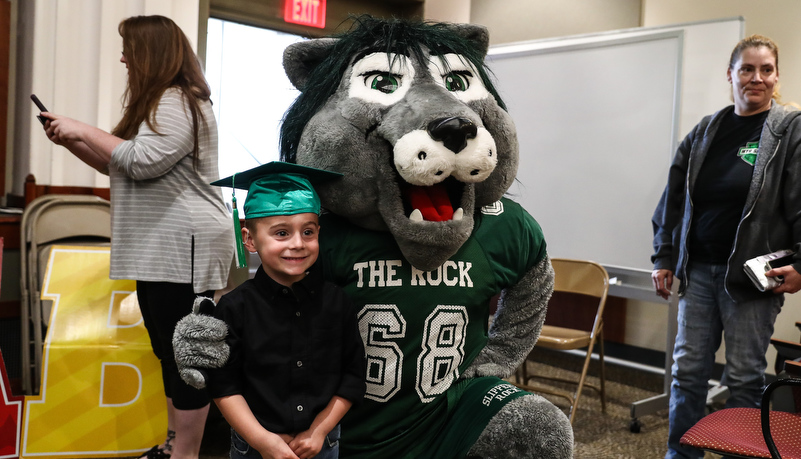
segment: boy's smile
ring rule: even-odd
[[[248,251],[258,253],[264,270],[271,278],[280,284],[289,287],[294,283],[304,278],[307,272],[317,259],[319,252],[319,244],[318,239],[319,229],[318,216],[313,213],[302,213],[291,215],[283,215],[258,218],[247,226],[253,230],[242,228],[243,242]]]

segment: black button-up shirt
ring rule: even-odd
[[[317,414],[324,409],[333,396],[340,396],[356,404],[362,399],[365,391],[365,356],[352,303],[340,288],[329,282],[324,282],[318,262],[306,277],[289,288],[276,283],[259,267],[255,277],[222,297],[215,311],[215,316],[226,322],[229,328],[227,341],[231,349],[231,355],[225,367],[210,372],[208,386],[209,394],[215,398],[238,394],[243,395],[253,413],[264,428],[275,433],[296,433],[308,429]]]

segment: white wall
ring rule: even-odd
[[[463,23],[470,23],[471,0],[427,0],[424,4],[424,18],[427,20],[444,22]]]
[[[495,44],[544,38],[580,34],[635,27],[640,26],[640,0],[561,0],[557,1],[547,0],[471,0],[470,21],[487,26],[490,31],[490,44]]]

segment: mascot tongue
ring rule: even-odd
[[[452,219],[454,212],[445,186],[441,184],[427,187],[413,186],[407,187],[404,192],[405,197],[411,205],[413,209],[418,209],[422,214],[424,220],[429,221],[448,221]]]

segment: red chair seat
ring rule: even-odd
[[[729,408],[714,412],[705,417],[683,435],[680,441],[683,444],[723,454],[735,454],[748,457],[771,459],[771,456],[763,437],[760,420],[760,408]],[[770,416],[771,431],[773,435],[773,439],[783,459],[801,459],[801,415],[794,413],[771,411]]]

